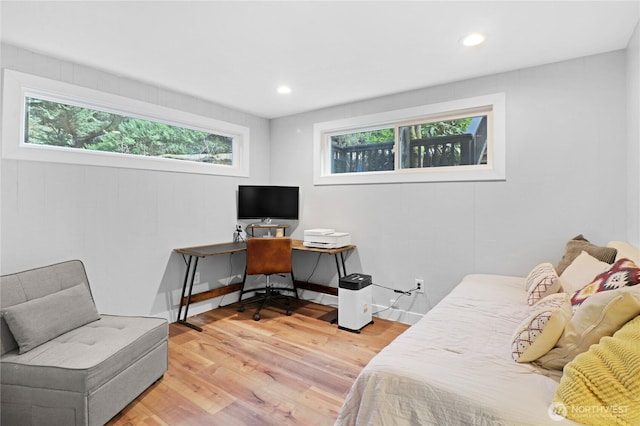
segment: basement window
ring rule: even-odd
[[[249,132],[247,128],[176,110],[22,73],[5,70],[5,123],[18,123],[13,126],[4,126],[3,157],[31,160],[196,173],[241,176],[248,176],[248,141]],[[17,121],[6,116],[18,117]]]
[[[316,124],[314,128],[314,181],[315,185],[336,184],[490,180],[501,180],[505,179],[504,154],[504,94],[498,94],[359,117]]]

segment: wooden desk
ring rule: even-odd
[[[187,322],[188,308],[192,301],[196,302],[232,292],[239,291],[242,286],[238,283],[221,288],[217,292],[211,291],[193,295],[193,287],[199,259],[207,257],[246,251],[246,246],[244,242],[232,242],[209,245],[180,248],[174,249],[174,252],[182,254],[187,265],[182,289],[178,314],[177,322],[184,325],[192,328],[198,331],[203,331],[200,327]],[[184,315],[182,315],[182,310],[184,306]]]
[[[338,276],[340,278],[347,275],[344,254],[356,248],[356,245],[348,245],[343,247],[330,249],[324,248],[317,248],[304,246],[302,240],[292,240],[292,249],[305,252],[315,252],[323,254],[333,255],[335,259]],[[295,284],[299,288],[332,295],[337,296],[338,294],[338,288],[319,284],[296,280]]]
[[[173,251],[182,255],[187,265],[181,295],[177,322],[196,330],[203,331],[200,327],[187,321],[189,305],[193,302],[197,302],[242,290],[242,283],[237,283],[196,294],[192,294],[195,277],[199,259],[207,257],[241,252],[246,250],[246,244],[242,242],[228,242],[216,244],[173,249]],[[293,239],[292,244],[292,250],[304,252],[315,252],[334,256],[339,278],[347,275],[344,254],[355,249],[356,245],[350,245],[339,248],[332,249],[305,247],[303,241]],[[295,286],[299,288],[337,296],[338,289],[330,286],[300,281],[295,280]]]

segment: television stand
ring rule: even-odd
[[[247,230],[251,230],[251,237],[255,237],[254,232],[255,229],[259,229],[268,230],[268,233],[271,234],[271,230],[275,229],[277,233],[277,229],[282,229],[282,236],[286,236],[286,229],[289,228],[289,225],[275,224],[264,224],[260,223],[262,224],[251,224],[247,226]]]

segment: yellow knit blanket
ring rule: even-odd
[[[603,337],[598,344],[592,345],[588,351],[578,355],[564,367],[564,372],[554,398],[555,413],[580,423],[592,425],[640,425],[640,315],[626,324],[611,337]]]

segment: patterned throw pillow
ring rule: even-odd
[[[589,297],[597,293],[616,289],[627,286],[633,286],[640,283],[640,268],[631,260],[624,258],[614,263],[608,270],[596,276],[592,282],[581,289],[573,293],[571,299],[571,303],[574,310],[584,302]]]
[[[512,358],[519,363],[531,362],[542,356],[552,349],[562,334],[565,326],[571,318],[571,307],[567,293],[557,293],[546,297],[535,305],[532,309],[532,314],[521,323],[516,330],[512,339]]]
[[[530,306],[534,304],[548,295],[559,292],[561,285],[560,280],[552,264],[550,263],[541,263],[532,269],[526,279],[527,301]]]

